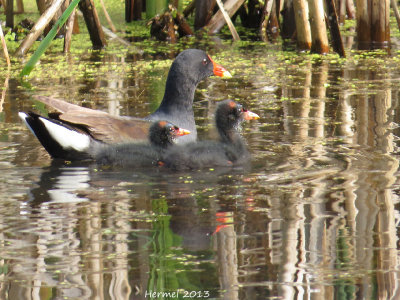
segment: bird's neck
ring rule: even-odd
[[[222,142],[229,144],[234,144],[241,139],[241,138],[238,132],[234,129],[230,129],[226,130],[219,130],[219,134]]]
[[[170,139],[165,137],[161,137],[153,136],[154,137],[150,137],[150,144],[151,144],[153,148],[155,148],[160,151],[166,149],[174,143],[173,140]]]
[[[195,90],[197,86],[197,83],[189,80],[182,76],[168,76],[164,95],[163,99],[160,105],[160,109],[165,109],[173,107],[178,107],[184,109],[191,109],[193,102]]]
[[[234,151],[229,153],[234,153],[234,157],[231,159],[236,160],[247,155],[248,152],[246,144],[240,133],[235,130],[232,130],[228,131],[223,134],[220,133],[221,137],[221,141],[225,144],[231,149]]]

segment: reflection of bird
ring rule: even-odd
[[[193,102],[195,90],[200,81],[214,74],[221,77],[230,77],[230,73],[222,67],[211,60],[211,59],[204,51],[195,49],[189,49],[181,52],[176,58],[172,64],[167,78],[164,97],[158,109],[148,116],[143,119],[130,117],[119,117],[113,116],[105,112],[82,107],[61,100],[43,96],[36,96],[35,98],[57,110],[58,112],[49,114],[49,121],[60,125],[64,124],[66,128],[88,135],[96,140],[111,144],[118,143],[124,143],[141,140],[147,140],[150,125],[150,121],[166,120],[171,123],[191,131],[191,134],[178,140],[182,143],[195,140],[197,135],[193,111]],[[29,127],[39,139],[46,150],[53,147],[50,141],[41,140],[39,136],[46,138],[45,133],[41,132],[36,132],[36,127]],[[64,158],[61,151],[61,156],[52,156],[58,158]],[[26,120],[24,113],[21,117]],[[45,119],[35,118],[39,120]]]
[[[86,190],[91,186],[89,185],[90,179],[90,170],[87,166],[79,165],[69,165],[61,164],[57,161],[53,161],[50,166],[41,169],[40,179],[28,194],[29,200],[29,204],[33,207],[40,206],[43,202],[62,203],[75,203],[88,201],[88,198],[78,192]]]
[[[231,100],[225,100],[219,104],[216,112],[215,119],[220,138],[220,141],[203,141],[195,142],[183,145],[177,145],[169,148],[162,156],[162,162],[166,167],[178,170],[191,169],[196,169],[208,167],[242,165],[249,159],[249,154],[245,143],[238,131],[238,127],[243,120],[259,119],[259,115],[246,110],[239,104]]]

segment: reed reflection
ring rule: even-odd
[[[328,119],[333,117],[325,108],[329,69],[327,64],[310,65],[310,73],[293,79],[281,93],[290,100],[282,102],[284,127],[283,140],[293,141],[287,160],[292,162],[291,168],[286,167],[286,174],[271,173],[275,176],[262,176],[264,183],[258,182],[259,188],[263,190],[270,208],[268,215],[270,220],[265,233],[271,252],[266,257],[276,274],[268,274],[265,284],[255,284],[258,294],[273,295],[287,299],[301,299],[307,295],[326,299],[345,294],[347,298],[372,296],[378,290],[379,299],[396,298],[399,292],[395,283],[398,279],[398,260],[395,205],[399,198],[393,190],[399,165],[398,157],[392,153],[396,147],[392,129],[399,120],[394,119],[396,104],[388,84],[371,93],[350,94],[345,91],[339,94],[335,115],[341,121],[333,128]],[[362,73],[366,80],[383,80],[386,74]],[[251,276],[242,291],[248,300],[253,291]],[[247,228],[247,234],[251,234],[250,221]],[[328,135],[334,133],[337,138]]]
[[[369,66],[367,62],[333,64],[327,60],[298,56],[299,64],[275,69],[268,64],[275,58],[269,54],[269,58],[257,57],[256,74],[243,74],[238,70],[238,78],[226,83],[205,83],[196,108],[201,110],[200,123],[202,135],[207,136],[214,104],[228,95],[245,103],[249,98],[249,108],[257,112],[265,110],[263,123],[252,124],[243,131],[254,158],[253,169],[224,172],[216,170],[175,174],[160,171],[142,173],[130,170],[102,170],[89,165],[51,165],[51,160],[17,122],[18,98],[27,98],[17,82],[10,77],[2,111],[6,121],[1,123],[2,150],[0,154],[1,181],[0,230],[0,297],[13,299],[68,298],[90,299],[94,298],[145,299],[146,292],[161,288],[167,291],[210,291],[211,297],[223,299],[304,299],[364,298],[399,299],[398,227],[399,219],[398,141],[400,116],[398,108],[397,70],[378,66]],[[109,72],[107,76],[91,75],[84,79],[68,78],[53,82],[56,96],[80,101],[87,97],[94,101],[89,104],[115,114],[146,115],[159,91],[149,87],[159,85],[162,69],[153,82],[123,61],[105,59],[104,64],[122,64],[129,74],[121,81],[120,73]],[[36,82],[43,91],[45,84]]]

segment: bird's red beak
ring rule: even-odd
[[[213,64],[213,69],[214,75],[225,78],[231,78],[232,76],[225,68],[218,64],[213,61],[210,56],[208,56],[211,61]]]
[[[245,110],[243,114],[243,118],[246,120],[255,120],[261,118],[257,114],[247,110]]]
[[[182,128],[180,128],[176,131],[176,135],[178,136],[182,136],[190,134],[190,131]]]

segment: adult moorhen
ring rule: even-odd
[[[243,106],[231,100],[225,100],[218,105],[215,116],[216,127],[219,133],[219,141],[202,141],[194,142],[183,145],[178,145],[170,147],[163,153],[162,158],[159,164],[172,169],[177,170],[199,169],[207,167],[219,167],[223,166],[227,167],[243,165],[247,162],[250,156],[245,142],[238,131],[240,123],[245,120],[259,119],[258,115],[243,108]]]
[[[101,142],[94,139],[85,133],[57,120],[46,118],[32,112],[28,113],[20,112],[19,116],[32,131],[50,155],[54,158],[59,158],[72,161],[81,160],[95,160],[99,164],[139,166],[150,166],[157,163],[163,150],[174,144],[177,137],[187,135],[190,131],[180,128],[165,121],[157,121],[153,122],[149,129],[149,143],[141,142],[143,143],[116,144],[112,145]]]
[[[223,77],[231,77],[230,73],[225,69],[213,61],[204,51],[196,49],[188,49],[181,52],[176,58],[172,64],[167,78],[164,97],[158,109],[147,117],[143,118],[123,117],[113,116],[105,112],[82,107],[68,102],[50,97],[42,96],[35,96],[36,99],[48,105],[57,110],[57,113],[49,113],[49,118],[65,124],[70,128],[75,128],[89,135],[93,138],[100,141],[111,144],[142,140],[146,140],[148,136],[148,132],[151,122],[157,120],[165,120],[180,127],[190,130],[191,134],[179,139],[179,143],[184,143],[196,140],[197,134],[192,106],[196,87],[200,81],[212,75]],[[36,135],[34,128],[31,128]]]

